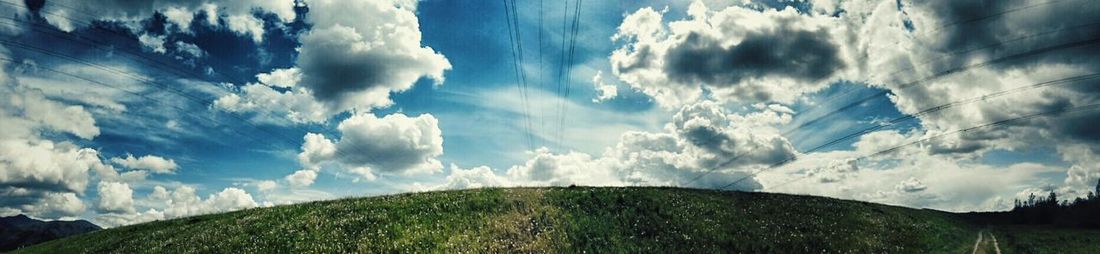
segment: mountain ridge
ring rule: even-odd
[[[74,235],[76,235],[103,229],[101,227],[85,220],[64,221],[60,220],[44,221],[31,218],[23,214],[6,217],[0,217],[0,252],[9,251],[43,242]]]

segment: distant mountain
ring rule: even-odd
[[[0,252],[5,252],[20,248],[51,240],[93,231],[100,230],[100,227],[90,222],[84,220],[70,221],[42,221],[30,218],[21,214],[20,215],[8,217],[0,217]]]

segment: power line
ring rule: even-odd
[[[930,61],[920,65],[921,66],[949,57],[953,57],[964,54],[968,54],[978,50],[982,50],[1004,45],[1010,43],[1058,33],[1065,31],[1078,29],[1093,26],[1100,24],[1100,22],[1095,22],[1058,28],[1050,31],[1038,33],[1020,37],[1014,39],[996,42],[982,46],[952,51],[947,55],[943,55],[937,56],[936,60]],[[961,20],[937,28],[933,30],[933,34],[941,33],[939,32],[948,27],[961,24],[982,21],[1019,11],[1053,3],[1073,1],[1075,0],[1055,0],[1012,9],[1005,11],[970,20]],[[848,88],[843,93],[828,96],[824,105],[826,105],[838,98],[843,98],[857,90],[856,88]],[[886,76],[894,76],[902,72],[913,70],[917,66],[910,66],[905,68],[896,70]],[[792,117],[796,117],[803,114],[803,112],[797,112]],[[867,55],[862,55],[865,61]]]
[[[1001,16],[1012,13],[1033,8],[1057,3],[1075,1],[1073,0],[1051,0],[1053,1],[1042,2],[1015,8],[1008,9],[995,13],[990,14],[985,16],[978,17],[970,19],[953,22],[937,28],[932,32],[938,32],[949,27],[965,24],[971,23],[983,20]]]
[[[1016,59],[1038,55],[1056,51],[1061,49],[1100,43],[1100,38],[1092,38],[1092,40],[1081,41],[1056,45],[1035,49],[1031,51],[1002,57],[985,62],[946,70],[928,77],[901,85],[898,89],[903,89],[922,84],[924,82],[944,77],[948,75],[956,74],[969,69],[983,67],[994,64],[1002,63],[1008,60]],[[850,103],[843,107],[832,111],[810,121],[804,122],[793,129],[781,133],[781,135],[787,135],[796,130],[799,130],[837,113],[842,112],[855,107],[862,103],[866,102],[881,96],[886,96],[889,91],[880,91],[871,96],[863,98],[854,103]],[[719,165],[705,170],[703,173],[686,182],[690,184],[702,177],[712,173],[719,168],[722,168],[736,161],[743,156],[738,155]],[[1049,84],[1037,84],[1032,86],[1046,86],[1056,84],[1060,82],[1071,81],[1075,78],[1097,78],[1090,75],[1086,75],[1072,78],[1056,80],[1049,82]],[[925,111],[931,110],[936,111],[955,106],[948,106],[949,103]],[[851,137],[842,137],[842,139],[851,139]],[[929,112],[918,112],[921,114],[925,114]],[[815,147],[814,150],[824,147]],[[913,115],[913,117],[919,117],[919,115]],[[901,117],[904,118],[913,118],[911,117]],[[834,143],[838,141],[828,143]]]
[[[172,86],[165,84],[134,74],[80,59],[76,57],[53,52],[49,49],[23,43],[17,41],[5,40],[0,39],[0,43],[38,52],[38,53],[56,57],[118,75],[143,83],[155,85],[162,90],[166,90],[204,106],[210,103],[208,98],[200,98],[181,90],[172,88]],[[251,122],[234,114],[226,114],[242,123],[267,133],[272,136],[280,136],[288,141],[288,144],[298,147],[297,138],[288,137],[251,123]],[[97,46],[95,44],[84,42],[68,37],[51,34],[49,35],[75,42],[79,42],[89,46]],[[380,161],[372,154],[363,152],[360,147],[352,147],[358,152],[367,156],[374,161]],[[301,132],[312,132],[300,126],[292,126]],[[127,53],[135,60],[141,61],[132,57],[138,57],[141,55],[123,50]],[[271,118],[271,112],[256,112],[259,114],[265,114]],[[169,72],[182,78],[179,72]],[[276,103],[278,104],[289,110],[289,107],[281,103]],[[75,77],[84,80],[93,81],[83,78]],[[348,151],[341,151],[338,153],[345,153]],[[31,28],[40,28],[36,26]],[[143,97],[149,98],[143,94]]]
[[[564,144],[564,138],[566,113],[567,105],[571,88],[571,81],[572,67],[574,63],[575,56],[576,40],[579,29],[580,15],[580,6],[583,4],[583,0],[576,0],[574,7],[574,11],[569,42],[568,57],[563,67],[565,70],[562,84],[564,92],[559,103],[559,127],[558,138],[559,144]],[[565,50],[563,46],[563,51]]]
[[[569,1],[565,0],[563,8],[562,17],[561,44],[559,48],[560,50],[559,66],[556,79],[556,94],[560,96],[563,92],[563,79],[566,67],[566,62],[567,42],[569,37],[567,34],[569,17],[568,19],[569,7]],[[561,137],[562,135],[562,126],[559,125],[558,131],[557,136],[558,134],[557,142],[558,140],[559,149],[562,145]],[[559,109],[559,118],[561,113],[560,108]]]
[[[543,41],[544,33],[544,0],[539,0],[539,11],[537,36],[538,40],[538,51],[537,78],[536,76],[537,82],[536,87],[541,89],[546,85],[544,63],[544,39]],[[550,116],[549,112],[543,112],[544,117],[539,118],[539,126],[545,126],[546,116]]]
[[[989,99],[1028,90],[1063,84],[1070,84],[1074,82],[1089,80],[1100,78],[1100,73],[1089,74],[1054,80],[1042,82],[1034,84],[996,92],[940,105],[924,109],[916,113],[902,116],[889,120],[884,124],[880,124],[851,133],[842,137],[824,143],[810,149],[806,153],[812,152],[835,144],[840,142],[891,126],[929,114],[962,105],[979,102],[983,102]]]
[[[992,122],[988,122],[983,124],[953,131],[943,133],[915,141],[879,151],[859,157],[854,160],[859,161],[864,160],[881,155],[891,153],[905,147],[930,141],[951,135],[972,131],[984,128],[999,126],[1018,121],[1031,119],[1050,115],[1054,115],[1100,109],[1100,103],[1095,104],[1090,104],[1086,105],[1055,109]],[[744,180],[755,176],[765,171],[785,165],[797,160],[797,157],[793,157],[772,165],[767,168],[757,171],[728,184],[718,189],[725,189],[738,183]]]
[[[70,73],[45,66],[36,66],[36,69],[42,70],[77,79],[101,86],[117,90],[130,94],[141,97],[147,100],[159,103],[160,104],[175,108],[183,113],[183,114],[198,118],[195,114],[188,113],[187,109],[181,107],[152,97],[146,94],[125,89],[120,87]],[[250,133],[242,132],[236,129],[228,128],[238,134],[252,139],[254,142],[265,143],[263,139],[257,138]],[[216,123],[220,125],[229,125],[214,118],[204,116],[203,119],[204,120]],[[0,57],[0,61],[4,61],[9,63],[16,64],[20,62],[17,60],[1,56]],[[264,131],[258,127],[253,125],[252,127],[262,131]]]
[[[526,131],[526,137],[529,149],[534,149],[531,133],[531,129],[530,118],[526,87],[526,78],[524,72],[521,67],[522,59],[522,48],[519,40],[518,29],[518,20],[513,24],[512,16],[514,13],[515,6],[513,1],[510,9],[508,0],[502,0],[504,8],[509,35],[510,46],[513,57],[513,65],[517,82],[516,86],[520,94],[524,117],[524,127]]]
[[[135,54],[133,50],[142,51],[139,45],[138,48],[130,47],[124,47],[119,49],[137,58],[142,58],[148,63],[165,71],[181,77],[187,75],[199,79],[206,79],[202,75],[191,70],[185,71],[181,68],[171,66],[163,62],[143,54]],[[87,22],[62,15],[45,10],[39,10],[39,14],[43,14],[64,19],[79,26],[92,28],[104,32],[109,35],[126,40],[133,40],[136,38],[130,37],[134,34],[120,32],[112,29],[108,29],[93,23]],[[39,23],[19,19],[12,17],[0,16],[1,18],[32,25],[32,29],[44,32],[57,32],[50,29],[43,29]],[[250,79],[238,77],[230,77],[220,72],[211,73],[225,80],[230,80],[235,83],[242,83]],[[105,41],[97,40],[93,38],[81,36],[74,33],[73,35],[83,40],[93,42],[93,44],[116,45]],[[81,13],[77,8],[54,2],[50,5],[55,5],[59,7],[68,9],[74,13]],[[23,6],[19,4],[0,0],[0,4],[4,4],[22,8]],[[217,58],[214,54],[209,57]],[[70,35],[66,32],[65,35]]]
[[[1040,48],[998,58],[992,60],[974,64],[967,65],[942,71],[921,79],[900,85],[895,89],[901,90],[955,74],[964,72],[969,70],[1020,59],[1035,56],[1060,50],[1085,46],[1100,43],[1100,38],[1089,39]],[[884,90],[857,100],[827,113],[823,115],[812,119],[782,133],[785,136],[793,132],[814,124],[824,119],[858,106],[864,103],[888,94],[893,90]]]

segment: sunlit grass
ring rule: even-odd
[[[795,252],[848,251],[860,253],[904,252],[913,253],[968,253],[979,229],[946,213],[819,197],[669,188],[576,188],[524,188],[447,191],[328,201],[265,208],[147,223],[111,229],[45,243],[22,251],[29,253],[115,252],[126,253],[230,253],[395,252],[493,253],[500,252],[737,252]]]

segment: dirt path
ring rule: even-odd
[[[989,233],[989,235],[992,240],[993,246],[996,254],[1001,254],[1001,252],[999,248],[999,245],[995,237],[992,233]]]
[[[972,254],[976,254],[980,253],[985,254],[992,253],[1001,254],[996,238],[993,234],[985,231],[979,232]],[[988,233],[988,238],[984,237]]]

